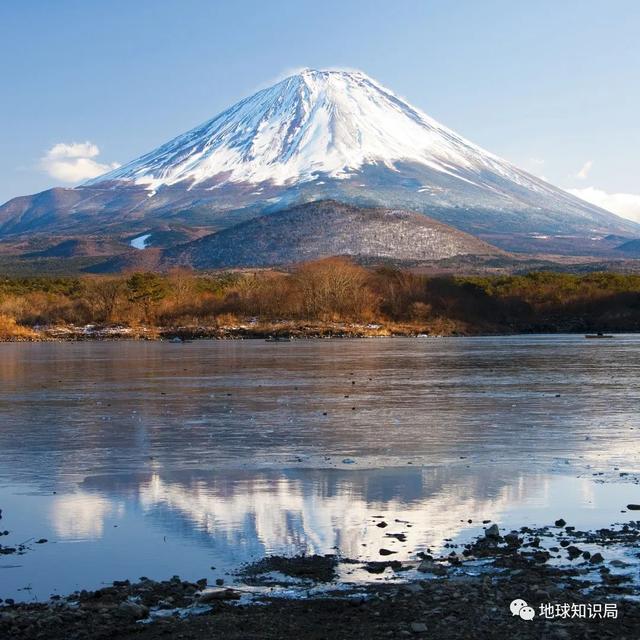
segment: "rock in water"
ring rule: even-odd
[[[496,539],[500,538],[500,534],[498,525],[497,524],[493,524],[485,530],[485,537],[488,538],[492,539]]]
[[[199,602],[205,604],[218,601],[225,600],[236,600],[240,599],[240,594],[232,589],[221,589],[217,590],[204,592],[200,595]]]
[[[128,617],[138,620],[146,618],[149,614],[149,610],[146,606],[132,602],[126,601],[121,603],[118,607],[118,611],[124,614]]]
[[[417,570],[422,573],[429,573],[440,576],[447,574],[446,568],[432,561],[425,560],[420,563]]]

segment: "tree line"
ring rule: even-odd
[[[605,330],[640,331],[640,276],[611,273],[576,274],[543,272],[500,276],[432,276],[395,268],[364,268],[345,259],[333,258],[301,265],[285,272],[267,271],[218,273],[213,274],[176,270],[165,273],[139,272],[115,276],[0,278],[0,326],[7,332],[47,325],[109,325],[165,327],[220,326],[251,320],[255,322],[301,321],[306,322],[397,323],[430,334]]]

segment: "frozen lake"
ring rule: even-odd
[[[503,527],[551,523],[559,517],[579,527],[599,527],[633,518],[633,513],[620,513],[628,502],[640,503],[640,486],[629,481],[639,470],[640,336],[617,336],[612,340],[585,340],[583,336],[523,336],[486,338],[315,340],[279,343],[228,341],[175,344],[148,342],[0,344],[0,530],[10,530],[0,541],[5,547],[31,539],[47,538],[24,554],[0,556],[0,597],[39,598],[138,576],[233,579],[227,573],[268,553],[342,553],[345,557],[377,559],[381,545],[396,551],[396,559],[415,557],[415,551],[479,533],[482,520],[491,520]],[[407,541],[390,540],[376,524],[379,514],[391,523],[386,532],[403,529]]]

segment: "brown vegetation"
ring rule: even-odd
[[[122,276],[69,278],[0,278],[0,339],[28,339],[34,337],[33,329],[46,325],[88,325],[162,328],[223,327],[247,322],[264,326],[309,324],[317,328],[324,323],[383,324],[384,328],[375,327],[375,334],[403,333],[458,334],[605,330],[640,331],[640,276],[602,273],[583,275],[548,273],[493,277],[432,277],[390,268],[366,269],[343,259],[337,258],[308,263],[286,273],[272,272],[203,274],[178,269],[162,275],[142,272]]]
[[[37,337],[36,336],[35,332],[27,327],[18,324],[14,318],[1,314],[0,317],[0,341],[14,341],[31,340]]]

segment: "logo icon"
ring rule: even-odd
[[[528,621],[533,619],[535,615],[534,609],[528,605],[526,601],[522,599],[514,599],[510,605],[510,609],[513,616],[518,616],[522,619]]]

